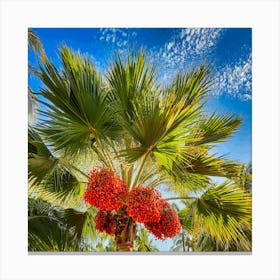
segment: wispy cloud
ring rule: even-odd
[[[251,97],[252,79],[252,57],[251,52],[247,57],[243,59],[241,58],[236,62],[232,64],[225,66],[218,70],[215,76],[217,82],[216,83],[214,89],[213,87],[213,92],[218,95],[227,94],[245,101],[246,100],[251,100],[252,96]]]
[[[224,29],[218,28],[187,28],[189,29],[185,29],[181,30],[180,34],[180,38],[182,41],[182,46],[186,54],[191,55],[203,55],[207,54],[212,51],[213,47],[214,48],[222,34],[223,30]]]
[[[165,74],[161,76],[168,80],[174,71],[184,70],[188,66],[192,66],[199,60],[208,56],[212,53],[223,33],[223,29],[217,28],[187,28],[185,29],[180,29],[173,35],[171,39],[164,44],[164,46],[159,49],[155,49],[151,51],[151,56],[156,63],[163,66]]]
[[[203,61],[211,62],[215,60],[215,51],[218,44],[224,35],[225,29],[219,28],[187,28],[183,29],[176,29],[171,37],[161,46],[157,46],[147,50],[150,58],[158,67],[159,73],[159,81],[168,84],[178,71],[185,71],[200,64]],[[227,65],[219,65],[214,71],[213,75],[216,82],[211,94],[218,95],[226,94],[242,100],[251,100],[252,72],[251,62],[252,62],[251,52],[247,49],[245,52],[248,56],[240,58]],[[135,30],[127,28],[100,28],[97,39],[107,44],[108,49],[114,50],[118,50],[121,55],[125,54],[130,44],[136,40],[138,35]]]
[[[128,29],[112,28],[100,28],[100,35],[98,39],[101,41],[105,41],[107,43],[119,48],[123,48],[127,47],[128,44],[131,37],[136,37],[137,35],[138,34],[134,31],[130,33],[129,31],[128,33]]]

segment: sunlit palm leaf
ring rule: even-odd
[[[196,251],[200,251],[204,252],[211,251],[232,251],[236,252],[245,251],[251,251],[252,249],[251,231],[249,228],[243,227],[244,237],[243,235],[238,238],[238,239],[227,243],[223,242],[223,243],[218,241],[209,234],[207,233],[201,232],[195,244],[194,249]]]
[[[142,252],[155,252],[159,250],[152,244],[152,240],[150,235],[147,230],[143,227],[141,226],[139,230],[138,231],[135,241],[135,247],[134,245],[135,251]]]
[[[236,176],[241,165],[233,161],[231,161],[227,160],[222,157],[218,157],[215,155],[209,155],[206,153],[199,153],[195,155],[190,155],[188,158],[188,164],[183,166],[183,170],[188,173],[200,174],[202,175],[222,177],[231,178],[235,176]]]
[[[242,122],[240,118],[230,114],[222,115],[215,113],[210,116],[202,116],[194,126],[190,136],[191,142],[190,144],[192,145],[213,144],[217,142],[221,142],[225,140],[233,134],[241,124]]]
[[[195,117],[199,112],[199,107],[197,103],[184,107],[184,100],[180,103],[175,103],[174,96],[166,100],[164,104],[162,102],[159,96],[154,96],[151,98],[146,96],[141,106],[139,105],[137,112],[132,123],[124,122],[123,125],[130,134],[138,143],[135,147],[123,151],[123,153],[129,162],[137,160],[142,156],[148,153],[152,153],[160,164],[168,160],[174,161],[180,159],[185,149],[184,144],[187,131]]]
[[[245,237],[243,227],[251,227],[251,217],[252,213],[251,204],[251,197],[240,188],[233,184],[226,182],[216,187],[210,187],[201,197],[197,199],[189,206],[189,210],[184,213],[187,222],[190,216],[192,219],[193,231],[201,231],[208,233],[219,242],[226,243],[234,242]]]
[[[196,100],[201,100],[210,89],[212,84],[212,82],[209,78],[210,71],[210,67],[206,67],[204,64],[197,69],[194,69],[189,72],[184,73],[186,74],[178,73],[178,74],[173,81],[171,87],[167,91],[177,95],[176,99],[179,103],[182,97],[186,97],[185,102],[185,106],[186,106],[192,103]]]
[[[239,186],[243,188],[249,192],[252,192],[252,164],[250,163],[247,165],[242,165],[239,170],[239,174],[237,174],[237,175],[234,179]]]

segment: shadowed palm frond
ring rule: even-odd
[[[74,174],[65,164],[65,159],[62,161],[54,156],[45,144],[39,134],[33,129],[29,127],[28,138],[28,176],[30,184],[30,189],[41,195],[41,197],[48,198],[49,201],[55,200],[53,201],[64,203],[78,197],[81,198],[81,191],[84,187],[78,180]]]
[[[102,78],[96,71],[89,59],[82,57],[79,53],[76,55],[65,46],[60,51],[63,66],[61,73],[53,64],[48,61],[44,61],[44,63],[39,65],[39,71],[37,71],[37,75],[45,85],[45,88],[41,88],[40,93],[48,100],[40,102],[47,108],[39,111],[44,118],[42,121],[40,130],[55,150],[59,150],[63,149],[71,154],[80,152],[94,144],[97,138],[103,138],[107,136],[113,137],[115,129],[113,118],[107,99]]]
[[[29,233],[28,237],[29,241],[29,251],[77,251],[83,238],[88,238],[89,234],[93,234],[89,231],[94,231],[93,227],[89,228],[87,224],[88,215],[91,220],[92,218],[92,214],[75,210],[71,208],[65,209],[59,207],[55,207],[39,199],[35,199],[29,198],[28,207],[28,225]]]
[[[157,87],[155,81],[155,67],[153,66],[146,60],[144,51],[140,50],[138,54],[135,51],[128,55],[126,60],[123,62],[118,54],[109,71],[107,77],[110,100],[113,106],[115,106],[115,111],[119,114],[121,118],[129,121],[133,120],[135,112],[135,105],[140,103],[136,101],[142,100],[143,96],[153,94]]]

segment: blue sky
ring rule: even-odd
[[[151,61],[157,65],[158,75],[158,81],[167,85],[178,71],[185,71],[203,62],[213,64],[212,76],[217,82],[212,88],[206,109],[210,111],[216,111],[224,113],[234,113],[242,117],[243,123],[236,134],[227,141],[218,145],[214,151],[245,163],[251,162],[252,107],[252,72],[252,54],[252,32],[250,28],[147,28],[32,28],[40,37],[48,56],[55,63],[59,66],[58,49],[63,43],[75,50],[90,56],[98,69],[104,73],[108,67],[117,50],[123,56],[129,48],[144,47]],[[30,77],[29,84],[35,91],[40,85],[39,80]],[[29,52],[29,62],[34,65],[33,53]]]

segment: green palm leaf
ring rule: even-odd
[[[46,108],[40,111],[41,115],[45,117],[42,123],[40,130],[45,136],[47,141],[53,146],[54,150],[68,150],[70,154],[77,154],[90,147],[95,142],[97,137],[102,138],[109,135],[111,138],[114,130],[113,116],[106,100],[107,99],[102,79],[88,58],[84,58],[79,54],[76,55],[65,46],[60,50],[63,68],[61,73],[52,63],[46,61],[38,66],[40,70],[36,73],[46,87],[41,89],[40,92],[48,101],[40,101]]]
[[[178,74],[173,81],[171,86],[167,91],[171,93],[176,93],[177,97],[176,99],[178,102],[183,98],[181,97],[186,97],[185,106],[186,106],[192,103],[196,100],[201,100],[211,88],[212,82],[209,78],[210,71],[210,67],[206,67],[205,65],[201,65],[198,69],[194,69],[189,72],[183,73],[185,74],[179,73]]]
[[[71,208],[65,209],[58,207],[50,206],[52,205],[39,199],[31,199],[30,197],[28,204],[29,209],[28,213],[29,243],[29,251],[78,251],[82,240],[89,237],[96,230],[92,227],[88,227],[88,219],[92,220],[93,218],[92,213],[88,212],[82,212]]]
[[[233,134],[241,124],[242,122],[240,118],[230,114],[223,115],[219,115],[216,113],[214,113],[210,116],[202,116],[199,121],[195,124],[190,137],[191,141],[191,145],[213,144],[214,143],[221,142],[225,140]]]
[[[78,180],[74,174],[65,163],[65,159],[61,160],[55,157],[44,143],[39,134],[33,129],[29,128],[28,136],[29,140],[28,147],[29,151],[28,164],[28,174],[30,185],[30,190],[35,192],[42,197],[46,198],[50,201],[54,200],[63,203],[72,200],[76,197],[81,197],[81,190],[85,187]]]
[[[197,235],[201,230],[204,232],[209,234],[219,242],[223,244],[227,243],[236,242],[236,241],[246,237],[244,231],[244,227],[251,228],[251,217],[252,213],[251,204],[251,199],[250,195],[232,183],[227,182],[215,187],[211,187],[198,198],[190,204],[188,210],[184,210],[180,214],[184,216],[182,220],[183,224],[186,222],[186,228],[190,229],[188,224],[191,218],[193,228],[192,232]]]
[[[110,100],[112,104],[115,108],[116,113],[122,118],[132,120],[136,109],[134,106],[138,103],[137,101],[142,99],[146,95],[150,95],[155,92],[157,87],[155,83],[155,68],[150,63],[146,61],[144,50],[140,50],[138,54],[134,51],[132,54],[128,54],[127,59],[124,63],[118,54],[109,71],[107,76],[109,91]]]

